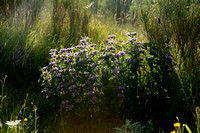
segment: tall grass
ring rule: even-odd
[[[28,0],[27,1],[21,2],[17,5],[12,5],[17,7],[16,8],[15,12],[4,20],[0,20],[0,35],[1,33],[0,42],[0,62],[0,66],[1,76],[5,75],[5,74],[14,76],[9,76],[9,81],[11,77],[13,82],[22,82],[19,84],[24,84],[26,81],[37,80],[39,75],[38,71],[40,66],[47,64],[48,58],[48,51],[52,48],[56,48],[69,47],[74,44],[78,44],[81,37],[86,36],[97,37],[95,42],[103,42],[108,34],[115,31],[114,28],[110,28],[110,24],[106,24],[97,20],[91,21],[91,17],[90,8],[85,8],[89,2],[88,0],[80,1],[81,0],[72,1],[74,0],[68,1],[49,0],[45,1],[31,1],[31,5]]]
[[[171,44],[177,48],[176,52],[174,54],[179,58],[180,68],[179,66],[180,72],[179,70],[181,76],[184,81],[184,85],[187,90],[189,97],[193,99],[195,104],[199,104],[198,100],[199,94],[199,87],[198,87],[200,79],[199,78],[200,71],[199,70],[199,66],[200,62],[199,57],[200,39],[199,41],[200,33],[200,15],[199,17],[200,11],[200,4],[198,0],[178,0],[174,1],[168,0],[164,1],[158,0],[146,0],[139,3],[142,7],[141,12],[141,19],[148,37],[149,41],[153,41],[159,43],[164,43]]]

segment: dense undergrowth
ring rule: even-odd
[[[126,130],[132,130],[140,132],[167,132],[174,130],[173,123],[177,132],[183,130],[180,126],[184,123],[183,128],[189,126],[193,132],[199,132],[200,123],[199,125],[200,67],[199,55],[200,39],[200,15],[199,11],[200,4],[198,0],[178,0],[174,1],[148,0],[139,1],[135,0],[105,0],[101,1],[79,0],[39,0],[16,0],[15,2],[9,1],[4,1],[0,2],[2,8],[0,10],[0,73],[1,85],[0,122],[1,132],[115,132],[114,127],[121,127],[116,130],[123,132]],[[132,124],[126,119],[132,120]]]

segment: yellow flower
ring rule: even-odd
[[[136,96],[137,99],[139,99],[139,96]]]
[[[29,120],[27,119],[26,117],[24,120],[25,122]]]
[[[176,133],[176,131],[174,130],[172,131],[170,132],[172,133]]]
[[[198,110],[199,108],[197,105],[196,109]]]
[[[180,123],[179,122],[177,122],[175,123],[174,124],[175,129],[176,127],[180,127]]]

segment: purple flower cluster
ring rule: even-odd
[[[81,45],[76,46],[77,49],[85,48],[85,46]]]
[[[91,52],[88,54],[93,55],[99,52],[98,50],[95,50]]]
[[[124,98],[125,97],[124,94],[117,94],[117,97],[120,98]]]
[[[137,38],[130,38],[130,40],[129,38],[127,42],[132,42],[137,41]]]
[[[60,53],[66,52],[67,49],[59,49],[61,50],[57,53],[62,54]]]
[[[48,64],[49,66],[53,66],[55,63],[56,62],[52,62]]]
[[[80,43],[87,43],[87,41],[89,37],[84,37],[81,41],[80,39]]]
[[[56,52],[58,50],[54,49],[49,50],[52,52]]]
[[[144,53],[146,51],[144,49],[140,49],[139,51],[138,49],[138,53]]]
[[[123,51],[119,51],[118,54],[120,55],[124,55],[127,54]]]
[[[58,69],[59,68],[55,67],[50,70],[52,71],[58,71]]]
[[[42,95],[44,93],[47,93],[47,90],[45,89],[41,91]]]
[[[58,74],[54,77],[58,78],[61,78],[62,76],[61,72],[60,74]]]
[[[139,41],[134,43],[137,45],[140,45],[142,43]]]
[[[90,44],[87,46],[91,47],[95,47],[97,45],[95,44]]]
[[[66,101],[62,101],[61,104],[64,105],[68,104],[69,102],[69,100],[64,100]]]
[[[119,86],[118,85],[118,89],[121,90],[125,90],[125,87]]]
[[[71,51],[75,48],[73,47],[65,49],[68,51]]]
[[[164,47],[167,49],[172,48],[172,45],[168,45]]]
[[[106,40],[106,42],[108,42],[110,44],[117,44],[117,41],[115,40]]]
[[[113,71],[113,73],[120,73],[120,69],[119,68],[115,68],[111,71]]]
[[[126,36],[132,36],[130,35],[135,36],[136,34],[136,32],[132,32],[130,33],[126,33]]]
[[[78,87],[75,85],[71,85],[70,87],[69,85],[69,90],[72,90]]]
[[[115,38],[117,36],[115,35],[109,35],[108,38]]]
[[[106,46],[105,52],[106,51],[115,50],[115,47],[113,46]]]
[[[58,96],[62,99],[61,104],[70,110],[71,110],[81,102],[80,106],[85,106],[81,103],[86,103],[93,107],[97,106],[100,101],[101,95],[104,93],[102,89],[104,87],[108,87],[106,82],[104,76],[112,81],[113,88],[117,88],[117,92],[113,95],[116,95],[121,99],[117,99],[122,101],[125,96],[126,92],[129,88],[125,87],[127,80],[123,80],[128,76],[133,76],[132,68],[136,69],[140,67],[146,63],[145,61],[137,61],[140,60],[144,60],[149,51],[145,49],[141,42],[137,42],[136,33],[132,32],[127,34],[131,38],[127,41],[130,42],[136,41],[135,43],[126,43],[126,45],[117,44],[117,42],[113,39],[117,36],[113,35],[109,35],[108,44],[97,48],[95,44],[87,44],[88,36],[80,40],[81,44],[74,47],[64,49],[60,49],[58,53],[56,49],[52,49],[51,51],[50,63],[45,67],[41,69],[42,73],[41,78],[43,78],[44,86],[45,86],[41,92],[47,97],[50,98],[54,96]],[[146,54],[139,54],[144,53]]]
[[[98,78],[98,76],[96,75],[94,75],[89,78],[92,80],[94,80]]]

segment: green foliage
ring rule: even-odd
[[[12,97],[10,93],[7,89],[5,90],[6,83],[5,85],[6,75],[5,78],[2,80],[1,81],[2,88],[0,97],[1,99],[0,110],[1,118],[0,116],[1,130],[0,130],[2,133],[5,132],[11,133],[14,132],[30,132],[32,131],[37,132],[37,120],[38,118],[36,112],[37,112],[37,108],[36,105],[33,105],[33,102],[29,103],[28,94],[26,96],[24,100],[25,101],[19,101],[23,103],[24,104],[20,104],[19,105],[18,100],[12,93]],[[35,115],[33,118],[32,114],[33,115],[32,111],[34,111]],[[34,127],[35,125],[35,129]]]
[[[180,62],[179,68],[179,72],[180,76],[183,81],[185,90],[187,97],[190,97],[190,104],[194,103],[195,105],[199,104],[199,85],[200,81],[199,76],[200,72],[199,65],[200,62],[199,57],[199,50],[200,42],[199,38],[200,34],[200,27],[199,23],[200,21],[199,10],[200,4],[198,0],[190,1],[192,0],[180,0],[174,1],[168,0],[164,1],[160,0],[155,1],[153,0],[145,0],[140,3],[141,7],[141,19],[143,23],[148,39],[152,42],[172,44],[177,50],[173,53],[178,59],[179,64]]]
[[[140,122],[137,122],[131,123],[131,121],[127,119],[125,125],[124,125],[120,128],[114,128],[117,132],[118,133],[142,133],[144,128],[145,127],[141,125]]]

